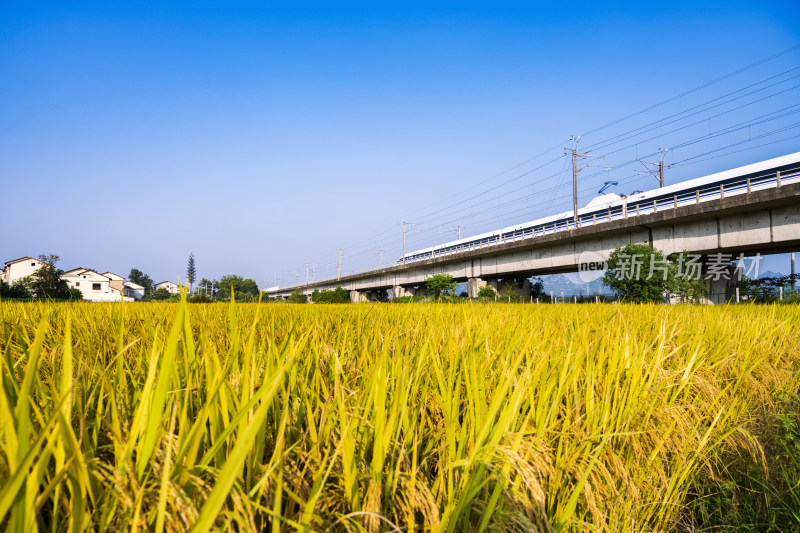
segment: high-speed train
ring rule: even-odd
[[[585,207],[578,210],[578,226],[599,224],[629,216],[641,215],[682,206],[775,187],[779,184],[800,183],[800,152],[791,154],[644,192],[638,192],[626,197],[612,193],[599,196],[590,201]],[[411,252],[398,260],[397,264],[409,263],[519,240],[574,229],[574,213],[570,211],[470,237]]]

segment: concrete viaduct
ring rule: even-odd
[[[781,185],[779,180],[777,187],[728,196],[722,189],[718,198],[681,206],[676,199],[674,207],[644,214],[626,213],[620,219],[563,230],[545,235],[529,236],[507,242],[497,242],[489,246],[432,258],[405,265],[401,264],[326,280],[281,288],[272,295],[285,298],[297,288],[309,297],[315,289],[332,289],[340,286],[349,290],[353,302],[383,300],[391,290],[392,297],[411,296],[424,290],[426,279],[435,274],[451,274],[458,282],[466,282],[469,296],[475,297],[480,288],[488,284],[497,287],[499,280],[516,282],[518,290],[532,276],[579,271],[579,254],[591,250],[606,260],[615,247],[632,243],[646,243],[668,254],[684,251],[704,255],[722,253],[737,255],[743,253],[747,255],[781,253],[800,249],[800,182]],[[720,280],[722,285],[710,283],[711,293],[730,297],[731,283]],[[717,296],[716,301],[724,301],[725,297]]]

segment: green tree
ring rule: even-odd
[[[69,287],[67,281],[61,278],[63,271],[56,269],[54,265],[45,262],[42,266],[37,269],[30,277],[30,290],[34,297],[42,299],[67,299],[71,296]]]
[[[4,298],[30,298],[31,294],[26,283],[22,280],[18,280],[10,286],[4,282],[0,282],[0,296]]]
[[[438,299],[442,294],[446,294],[454,290],[457,285],[457,283],[450,274],[436,274],[426,279],[426,284],[431,296]]]
[[[303,303],[303,304],[307,303],[306,297],[299,288],[293,291],[288,298],[288,303]]]
[[[334,291],[336,295],[342,302],[346,303],[350,303],[350,292],[339,285]]]
[[[683,251],[671,260],[669,276],[667,282],[667,289],[670,294],[677,297],[684,303],[699,303],[707,296],[708,288],[702,278],[699,271],[697,276],[687,275],[686,266],[690,259],[688,251]]]
[[[48,264],[54,267],[60,259],[59,255],[49,254],[40,254],[38,258],[40,262]]]
[[[153,293],[153,282],[151,278],[138,269],[132,268],[128,276],[128,280],[143,287],[144,287],[144,293],[145,297],[150,297]]]
[[[534,277],[530,279],[531,283],[531,298],[535,298],[544,299],[546,295],[544,289],[544,284],[543,280],[539,277]]]
[[[73,288],[69,288],[70,295],[70,299],[74,301],[79,301],[83,300],[83,298],[81,290],[76,287],[71,287]]]
[[[216,296],[221,299],[226,300],[230,299],[232,290],[237,300],[253,300],[258,298],[260,291],[256,282],[251,279],[236,275],[225,275],[216,283],[217,287],[217,292]]]
[[[333,290],[328,289],[322,290],[315,290],[312,294],[312,302],[317,303],[349,303],[349,292],[340,286]]]
[[[190,252],[187,267],[187,280],[189,284],[189,293],[192,294],[192,286],[196,279],[196,273],[195,260],[192,252]]]
[[[773,300],[779,298],[780,288],[784,289],[787,296],[800,278],[800,275],[796,274],[794,276],[790,275],[780,276],[770,276],[759,278],[750,278],[743,276],[739,285],[741,294],[747,294],[754,299],[765,300]]]
[[[621,298],[628,301],[641,303],[663,301],[664,295],[668,288],[669,268],[669,263],[661,251],[653,248],[646,244],[635,243],[629,243],[623,247],[617,247],[611,254],[607,262],[607,270],[603,278],[603,283],[610,288]],[[651,272],[651,265],[667,269],[667,273],[659,269],[657,274],[653,275],[655,271]]]
[[[162,287],[158,289],[154,292],[152,296],[154,300],[166,300],[170,298],[170,294],[168,290],[167,289]]]
[[[608,268],[602,279],[603,283],[614,291],[618,296],[627,301],[643,303],[663,301],[667,292],[678,297],[685,302],[698,302],[705,296],[707,289],[698,272],[689,272],[686,267],[689,254],[685,251],[669,259],[661,251],[646,244],[630,243],[623,247],[617,247],[611,254],[607,263]]]

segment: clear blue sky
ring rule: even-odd
[[[374,264],[383,248],[385,261],[399,257],[401,216],[419,223],[409,237],[409,249],[452,239],[448,228],[461,222],[467,235],[569,209],[570,199],[561,153],[570,135],[585,133],[800,43],[800,5],[796,2],[636,3],[395,2],[323,3],[9,2],[0,5],[0,260],[48,252],[62,256],[61,268],[85,266],[124,274],[136,266],[158,281],[184,276],[188,252],[195,252],[199,276],[212,278],[235,272],[272,285],[275,275],[305,278],[305,261],[310,261],[316,277],[335,273],[339,246],[344,248],[345,271]],[[800,114],[776,117],[800,101],[800,48],[621,123],[583,137],[583,147],[752,85],[762,91],[691,118],[706,121],[659,138],[646,134],[596,153],[625,148],[605,158],[612,171],[587,170],[582,174],[581,199],[586,203],[605,179],[620,180],[619,192],[653,187],[655,182],[624,162],[751,120],[754,126],[670,152],[670,180],[676,181],[800,150]],[[695,156],[763,134],[712,159]]]

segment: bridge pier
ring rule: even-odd
[[[399,285],[397,285],[392,287],[392,298],[410,297],[414,296],[415,292],[413,287],[406,287]]]
[[[490,279],[474,278],[469,278],[467,282],[467,293],[470,298],[477,298],[479,292],[482,287],[489,286],[494,290],[496,294],[500,294],[504,293],[506,288],[510,287],[512,292],[521,296],[530,296],[532,287],[529,278],[523,278]]]
[[[724,270],[724,274],[715,279],[714,278],[706,279],[709,274],[709,265],[717,263],[711,263],[707,257],[703,264],[702,270],[705,282],[708,287],[709,293],[709,297],[702,303],[713,304],[727,303],[735,299],[735,291],[739,284],[739,278],[740,272],[737,271],[737,266],[731,262],[721,267],[716,265],[715,269],[719,272]]]
[[[368,301],[375,302],[383,302],[387,301],[387,289],[377,289],[376,290],[368,291],[367,296]]]
[[[511,278],[509,279],[503,279],[501,283],[498,286],[498,293],[505,293],[506,288],[509,287],[514,294],[526,297],[530,296],[532,287],[529,278]]]
[[[376,290],[371,290],[363,291],[351,290],[350,293],[350,299],[351,303],[372,302],[378,301],[382,301],[381,293],[386,291]]]
[[[487,282],[487,286],[491,287],[494,290],[496,294],[500,294],[501,290],[501,287],[500,280],[496,278],[494,279],[489,279]]]
[[[487,281],[481,278],[476,277],[468,279],[466,284],[468,296],[470,298],[477,298],[479,292],[482,287],[487,286]]]

